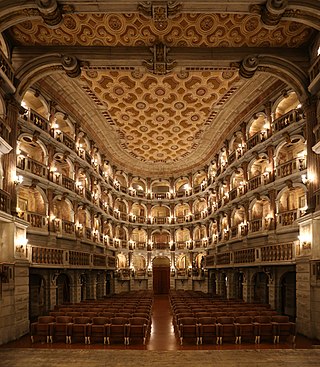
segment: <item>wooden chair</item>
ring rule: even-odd
[[[203,343],[203,339],[206,338],[213,340],[217,337],[217,329],[216,318],[209,316],[202,316],[197,318],[198,326],[198,344],[202,344]],[[217,343],[218,339],[216,339]]]
[[[129,345],[130,341],[130,339],[133,339],[142,338],[143,344],[144,345],[145,345],[148,331],[148,326],[149,322],[148,319],[141,317],[132,317],[129,321],[127,332],[127,345]]]
[[[217,337],[218,339],[217,344],[222,344],[223,340],[223,338],[235,338],[235,331],[234,318],[232,317],[225,316],[223,317],[218,317],[217,320]]]
[[[235,318],[235,323],[234,321],[235,326],[236,344],[238,343],[241,344],[243,338],[249,338],[253,340],[255,336],[254,333],[254,325],[252,321],[252,317],[250,316],[240,316]]]
[[[194,317],[184,317],[179,319],[179,330],[180,344],[183,345],[183,340],[187,338],[195,339],[197,345],[199,341],[198,338],[198,328],[197,319]]]
[[[57,316],[55,322],[53,326],[53,337],[56,339],[63,337],[65,338],[66,344],[68,344],[70,340],[71,326],[73,322],[73,318],[70,316]]]

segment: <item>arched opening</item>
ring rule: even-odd
[[[65,274],[61,274],[57,277],[56,284],[57,288],[56,289],[56,304],[59,305],[70,302],[70,282],[68,276]]]
[[[244,274],[241,272],[237,272],[235,275],[235,297],[238,299],[243,299],[243,290]]]
[[[37,320],[38,316],[45,315],[45,292],[44,281],[43,277],[37,274],[30,274],[29,283],[29,318],[30,322]]]
[[[154,294],[168,294],[170,289],[170,262],[169,258],[165,257],[156,257],[153,261],[153,288]]]
[[[288,272],[283,275],[280,282],[281,290],[280,298],[280,302],[281,314],[286,315],[290,317],[291,321],[295,321],[296,315],[296,272],[292,271],[293,272]]]
[[[255,274],[254,279],[254,302],[262,303],[267,304],[269,303],[269,297],[268,286],[269,280],[268,275],[264,272],[259,272]]]

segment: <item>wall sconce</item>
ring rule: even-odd
[[[310,233],[306,233],[302,235],[297,236],[300,242],[300,246],[301,244],[302,249],[307,250],[307,249],[311,249],[311,245],[312,243],[311,239],[311,235]]]
[[[312,182],[313,182],[314,178],[315,177],[311,174],[307,175],[308,174],[303,174],[302,176],[301,174],[301,179],[304,184],[307,185]]]
[[[14,183],[16,186],[22,183],[23,181],[23,176],[21,175],[17,175],[19,176],[15,176],[14,181]]]

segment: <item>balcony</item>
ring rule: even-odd
[[[6,192],[0,189],[0,211],[8,213],[12,212],[11,211],[11,199],[10,195]]]
[[[306,159],[304,158],[296,158],[281,164],[277,166],[276,170],[276,174],[277,178],[282,178],[293,174],[294,173],[299,172],[305,169],[306,169]]]
[[[2,138],[8,145],[9,143],[10,129],[4,122],[0,117],[0,138]]]
[[[264,262],[269,262],[286,261],[293,260],[294,258],[293,244],[292,243],[288,243],[286,244],[281,244],[275,245],[265,246],[261,248],[261,261]]]
[[[48,170],[46,165],[35,160],[29,157],[25,157],[21,155],[17,157],[17,168],[18,168],[25,171],[25,172],[29,172],[33,174],[43,178],[47,178],[48,176]]]
[[[33,264],[46,265],[63,265],[63,255],[64,251],[59,249],[36,247],[32,246],[31,257],[31,261]]]
[[[273,121],[272,125],[272,129],[273,133],[278,132],[290,125],[301,120],[303,117],[302,111],[301,113],[298,109],[290,111],[284,115]]]
[[[14,71],[4,54],[0,49],[0,74],[1,78],[7,82],[10,87],[10,92],[12,92],[13,93],[15,89],[14,86]]]
[[[20,211],[22,210],[18,211],[18,217],[24,220],[29,223],[29,225],[28,230],[32,229],[43,230],[47,231],[48,229],[48,223],[47,216],[41,214],[28,211]]]
[[[293,210],[281,212],[278,215],[278,224],[282,226],[286,226],[293,225],[296,220],[300,215],[300,210],[298,209],[293,209]]]

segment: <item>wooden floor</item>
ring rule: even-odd
[[[152,328],[151,333],[146,345],[142,345],[139,341],[133,341],[128,347],[121,343],[106,345],[97,343],[89,345],[82,343],[64,344],[66,343],[58,342],[52,344],[48,344],[41,342],[31,343],[29,334],[16,341],[4,345],[0,348],[45,348],[50,349],[54,348],[61,349],[122,349],[164,351],[189,350],[208,350],[249,349],[307,349],[312,348],[319,343],[308,339],[302,335],[298,335],[296,341],[295,345],[285,342],[274,345],[273,343],[262,342],[261,344],[257,345],[253,343],[244,343],[237,345],[232,342],[226,342],[222,345],[217,345],[212,342],[197,346],[195,342],[185,340],[183,346],[180,345],[179,341],[174,332],[172,321],[172,316],[169,303],[169,299],[167,295],[155,296],[152,315]]]

